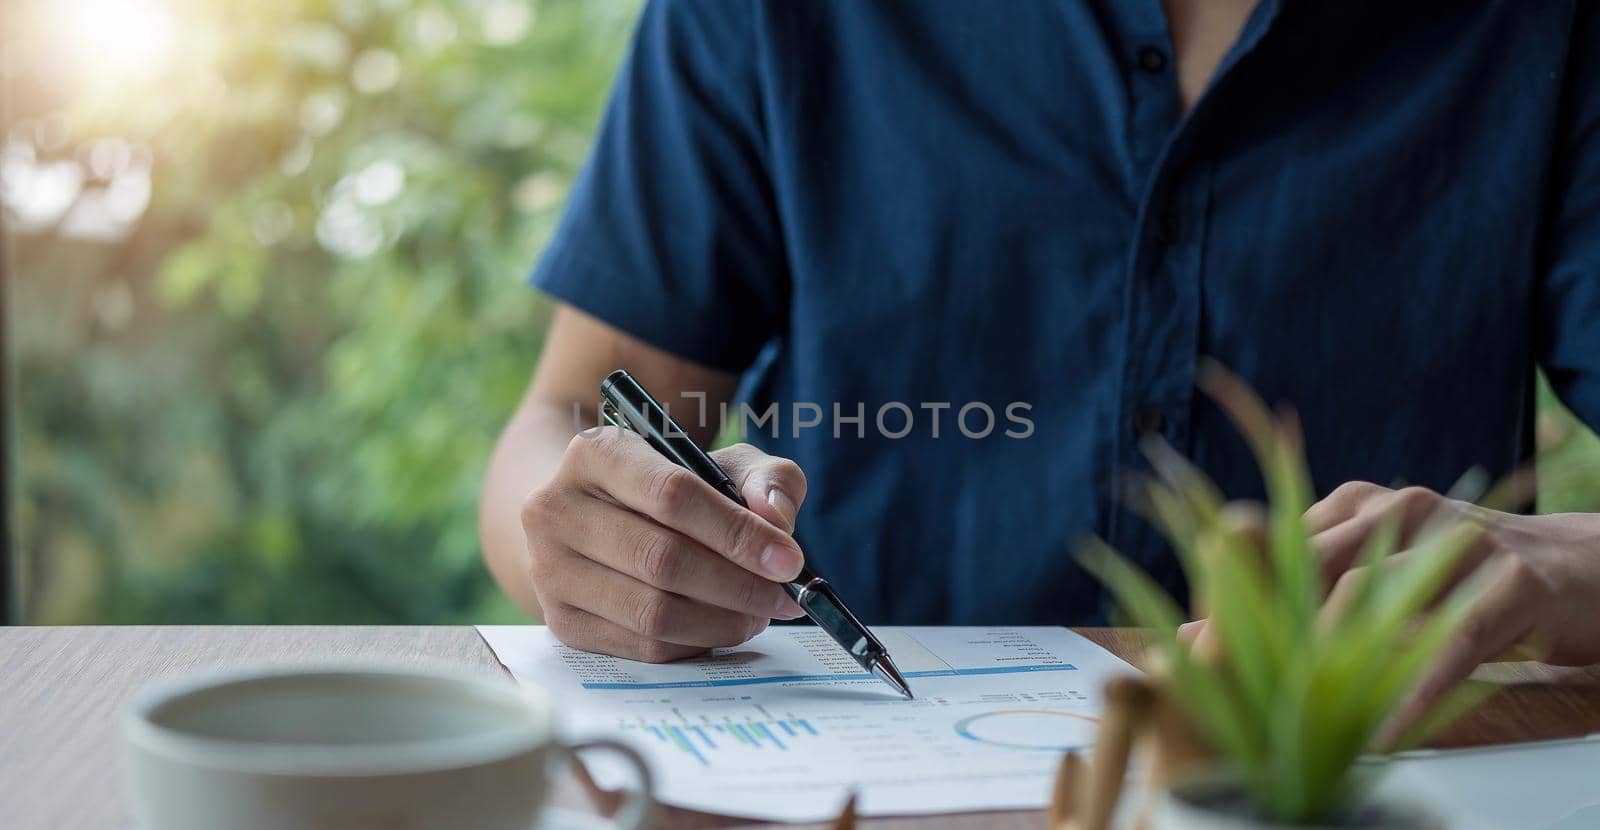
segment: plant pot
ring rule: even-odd
[[[1236,779],[1222,775],[1192,779],[1168,788],[1159,796],[1149,830],[1444,830],[1445,826],[1441,820],[1416,805],[1382,800],[1369,800],[1353,806],[1349,812],[1331,822],[1312,825],[1278,823],[1261,817],[1256,813]]]

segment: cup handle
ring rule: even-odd
[[[623,756],[634,767],[639,783],[638,789],[624,791],[623,800],[609,819],[612,826],[618,830],[639,830],[650,818],[655,806],[653,780],[645,760],[632,748],[618,741],[603,739],[596,739],[570,743],[562,742],[555,744],[556,751],[548,755],[547,776],[552,779],[561,772],[559,767],[568,763],[578,763],[577,752],[589,750],[598,750]]]

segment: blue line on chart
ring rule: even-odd
[[[874,679],[874,674],[851,674],[783,675],[764,677],[646,683],[608,682],[586,682],[582,684],[583,688],[592,690],[657,689],[744,686],[778,683]],[[970,676],[1036,672],[1075,671],[1076,667],[1071,663],[1018,666],[1007,666],[971,669],[955,669],[902,673],[910,678]]]
[[[787,751],[787,748],[783,742],[776,737],[764,724],[756,723],[752,725],[755,731],[760,735],[771,741],[781,750]]]
[[[710,766],[709,760],[689,741],[680,728],[673,726],[667,726],[667,731],[672,737],[671,743],[675,744],[680,749],[694,756],[704,766]]]

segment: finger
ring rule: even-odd
[[[1219,636],[1217,627],[1208,623],[1200,626],[1196,632],[1189,650],[1196,660],[1202,664],[1212,666],[1220,665],[1224,658],[1222,643]]]
[[[1179,642],[1188,646],[1189,654],[1199,663],[1210,666],[1220,665],[1224,658],[1222,644],[1217,633],[1217,628],[1209,623],[1209,619],[1200,619],[1180,625],[1176,633]]]
[[[632,632],[599,616],[575,607],[558,603],[546,607],[546,623],[554,635],[563,643],[573,648],[629,659],[655,663],[664,663],[704,653],[705,649],[660,641],[642,639]]]
[[[749,573],[691,539],[635,513],[603,502],[595,502],[603,513],[582,522],[583,539],[569,539],[568,545],[584,556],[662,590],[753,617],[795,619],[805,614],[778,584]],[[577,526],[560,530],[577,531]]]
[[[611,569],[572,552],[564,557],[557,566],[564,577],[556,599],[570,605],[577,605],[626,629],[641,638],[703,648],[728,647],[741,644],[765,628],[769,619],[742,614],[697,602],[647,585],[623,573]]]
[[[1357,560],[1368,541],[1391,514],[1397,516],[1399,523],[1398,546],[1405,547],[1416,530],[1444,503],[1444,499],[1424,488],[1414,487],[1375,495],[1363,501],[1350,518],[1313,536],[1313,546],[1320,558],[1324,584],[1332,584]]]
[[[690,471],[672,463],[648,446],[641,437],[617,428],[605,428],[590,436],[578,436],[569,450],[584,480],[603,488],[606,494],[625,506],[681,532],[748,571],[778,581],[788,582],[797,576],[805,560],[797,545],[785,531],[727,498]]]
[[[1339,575],[1319,612],[1319,624],[1328,625],[1344,617],[1360,595],[1367,580],[1374,577],[1381,582],[1394,572],[1409,566],[1420,554],[1415,548],[1394,553],[1377,564],[1378,571],[1375,575],[1368,566],[1350,568]],[[1496,547],[1487,537],[1478,539],[1466,549],[1441,582],[1438,590],[1425,607],[1432,608],[1481,566],[1494,554]]]
[[[807,480],[801,468],[789,459],[770,455],[748,444],[740,443],[711,454],[735,482],[751,509],[764,518],[790,533],[794,532],[798,512],[805,499],[807,491]]]
[[[1218,530],[1235,543],[1247,546],[1254,560],[1252,564],[1263,567],[1271,567],[1267,557],[1268,535],[1266,512],[1260,504],[1246,501],[1237,501],[1226,504],[1218,514]],[[1223,659],[1223,650],[1217,627],[1209,624],[1208,619],[1213,610],[1209,605],[1211,598],[1202,593],[1197,593],[1195,612],[1206,616],[1179,627],[1178,638],[1190,646],[1190,650],[1197,660],[1209,665],[1216,665]]]
[[[1257,502],[1245,501],[1233,501],[1224,505],[1218,515],[1219,529],[1234,539],[1248,543],[1253,551],[1264,556],[1268,545],[1269,525],[1269,518],[1263,505]]]
[[[1526,637],[1532,631],[1540,595],[1532,583],[1533,577],[1519,561],[1507,558],[1508,565],[1498,574],[1488,590],[1379,736],[1377,745],[1387,749],[1403,734],[1428,714],[1454,688],[1469,677],[1480,664],[1496,657]]]
[[[1270,569],[1272,565],[1269,552],[1269,518],[1263,505],[1248,501],[1233,501],[1224,505],[1217,515],[1217,528],[1232,544],[1241,545],[1252,554],[1252,565]],[[1212,608],[1195,608],[1197,615],[1208,616],[1212,613]]]
[[[1369,499],[1390,492],[1389,488],[1362,481],[1351,481],[1341,485],[1306,511],[1304,519],[1310,533],[1317,534],[1353,517],[1361,506]]]
[[[1402,565],[1408,558],[1406,552],[1395,554],[1373,566],[1350,568],[1339,575],[1318,613],[1318,626],[1325,628],[1345,618],[1370,579],[1383,579],[1385,574]]]

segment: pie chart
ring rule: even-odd
[[[968,716],[957,722],[954,729],[961,737],[980,743],[1008,749],[1060,752],[1086,748],[1092,745],[1099,719],[1064,711],[1041,709],[1005,709]]]

